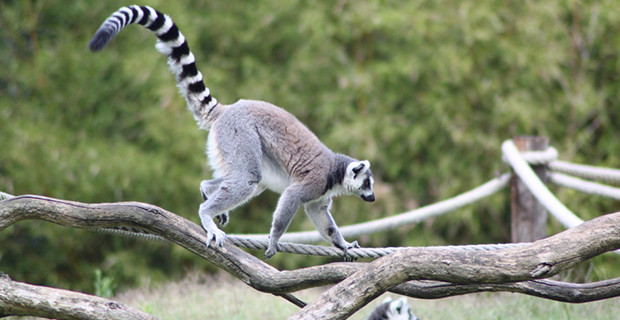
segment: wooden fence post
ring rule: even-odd
[[[513,173],[511,180],[511,236],[512,242],[529,242],[538,240],[546,237],[546,229],[547,213],[545,209],[531,193],[519,178]],[[529,151],[542,151],[548,148],[548,138],[544,137],[519,136],[512,139],[520,152]],[[548,180],[546,165],[531,165],[534,171],[544,183]]]

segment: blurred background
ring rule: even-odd
[[[378,202],[369,204],[352,197],[336,198],[332,212],[340,226],[392,215],[462,193],[510,169],[501,160],[500,143],[516,135],[547,136],[562,160],[620,168],[620,79],[620,4],[616,1],[274,1],[155,1],[142,1],[171,16],[187,38],[209,89],[221,103],[232,103],[242,98],[265,100],[287,109],[301,120],[331,149],[373,162]],[[199,131],[179,94],[164,58],[154,49],[155,37],[143,27],[132,26],[123,31],[104,51],[93,54],[86,45],[101,23],[120,6],[132,4],[123,1],[7,0],[0,2],[0,190],[14,194],[36,194],[84,202],[140,201],[155,204],[198,223],[199,182],[210,177],[205,156],[206,131]],[[0,232],[0,270],[17,280],[91,292],[102,278],[115,280],[119,289],[183,277],[187,271],[216,272],[215,267],[176,246],[128,239],[36,221],[23,221]],[[411,226],[358,239],[362,246],[391,246],[493,243],[510,242],[509,195],[507,190],[459,211]],[[232,213],[227,233],[268,233],[277,195],[267,192]],[[584,220],[619,210],[620,202],[550,186],[559,199]],[[605,254],[563,276],[580,282],[620,276],[620,257]],[[295,268],[330,261],[322,258],[278,254],[269,262],[280,268]],[[311,223],[300,211],[288,231],[313,230]],[[564,229],[553,219],[549,219],[549,235]]]

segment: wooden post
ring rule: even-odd
[[[545,209],[531,193],[519,178],[513,173],[511,180],[511,222],[512,242],[529,242],[538,240],[546,237],[546,229],[547,213]],[[528,151],[541,151],[547,149],[548,145],[548,138],[544,137],[518,136],[513,139],[516,146],[521,152]],[[544,183],[548,180],[546,165],[531,165],[534,171]]]

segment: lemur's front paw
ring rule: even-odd
[[[347,248],[347,249],[360,248],[360,244],[359,246],[358,241],[354,241],[350,243],[348,243]]]
[[[215,247],[221,247],[224,245],[226,236],[225,233],[217,228],[211,228],[210,230],[206,230],[207,232],[207,238],[206,245],[208,248],[213,240],[215,243]]]
[[[265,252],[265,260],[268,260],[278,252],[280,248],[279,244],[270,244]]]
[[[341,249],[343,250],[344,254],[344,261],[347,262],[351,262],[356,260],[356,258],[354,257],[349,256],[349,252],[348,251],[349,249],[360,248],[360,246],[358,243],[358,241],[354,241],[350,243],[348,242],[344,242],[346,243]]]

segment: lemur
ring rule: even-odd
[[[405,298],[401,298],[394,300],[388,297],[380,304],[376,307],[367,319],[368,320],[419,320],[412,312]]]
[[[200,190],[204,200],[198,210],[202,226],[207,232],[207,248],[213,240],[215,247],[222,247],[225,241],[225,233],[218,228],[213,219],[217,218],[223,227],[228,223],[228,212],[268,189],[281,194],[273,214],[268,247],[265,254],[267,260],[279,250],[278,241],[289,226],[299,207],[303,205],[307,215],[324,238],[346,253],[348,249],[360,247],[356,241],[347,243],[341,234],[330,212],[332,197],[340,195],[355,195],[368,202],[374,201],[373,178],[369,161],[362,161],[331,151],[303,124],[291,114],[283,109],[267,102],[252,100],[240,100],[230,105],[221,104],[211,94],[197,68],[195,59],[185,38],[170,17],[150,7],[133,5],[120,8],[104,21],[90,42],[88,47],[93,51],[99,51],[128,24],[138,24],[152,31],[158,39],[156,48],[166,56],[171,72],[175,75],[179,89],[200,128],[209,131],[207,142],[207,154],[213,173],[213,179],[201,181]]]

